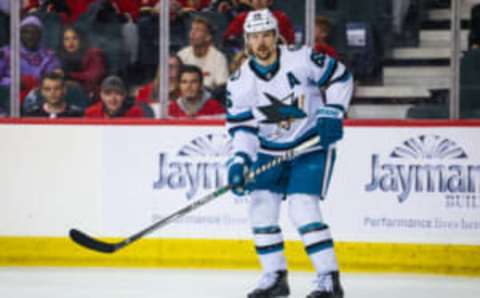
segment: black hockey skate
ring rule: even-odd
[[[287,280],[287,271],[275,271],[277,272],[266,273],[263,275],[258,287],[252,292],[248,294],[247,298],[285,298],[289,296],[290,292]]]
[[[339,272],[333,272],[323,275],[319,275],[315,281],[316,287],[317,287],[313,292],[309,294],[306,298],[343,298],[344,296],[343,290],[341,286],[339,276]]]

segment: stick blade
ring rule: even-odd
[[[98,252],[107,253],[112,253],[116,251],[116,247],[114,244],[108,243],[95,239],[80,231],[76,229],[70,229],[69,234],[70,238],[76,243],[84,247]]]

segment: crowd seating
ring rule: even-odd
[[[448,102],[451,77],[450,61],[451,57],[450,10],[450,0],[409,0],[410,7],[405,16],[404,36],[395,35],[392,28],[393,2],[398,0],[316,0],[316,14],[328,17],[333,25],[330,42],[337,51],[341,60],[353,70],[357,86],[350,117],[359,118],[407,118],[448,118]],[[118,75],[129,85],[130,95],[134,96],[137,88],[153,80],[158,70],[159,41],[158,36],[158,10],[142,11],[133,18],[126,17],[123,13],[91,1],[92,5],[75,19],[75,25],[89,34],[91,46],[102,50],[107,60],[107,75]],[[175,53],[188,44],[188,35],[193,17],[201,16],[209,20],[214,28],[214,44],[230,61],[241,48],[223,43],[222,34],[233,16],[203,7],[200,11],[183,12],[171,17],[170,28],[170,52]],[[476,63],[480,57],[475,51],[469,51],[462,61],[462,115],[466,117],[477,117],[478,81],[470,82],[468,78],[478,78]],[[42,21],[44,26],[43,45],[55,51],[60,47],[62,41],[60,37],[66,18],[61,14],[40,8],[29,13],[37,15]],[[274,1],[272,8],[287,12],[296,32],[296,43],[304,42],[305,26],[305,1]],[[462,10],[462,50],[467,51],[473,40],[480,36],[480,6],[473,8],[465,5]],[[0,47],[9,43],[9,16],[0,11]],[[361,31],[365,38],[362,44],[356,44],[353,36]],[[223,102],[221,92],[216,98]],[[150,117],[154,113],[144,113]]]

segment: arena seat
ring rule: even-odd
[[[472,49],[465,53],[465,54],[461,61],[460,72],[460,94],[462,117],[472,118],[475,114],[478,116],[480,109],[480,49]]]
[[[449,110],[446,105],[434,104],[420,104],[410,108],[407,112],[407,118],[416,119],[449,119]]]
[[[9,33],[10,25],[10,17],[6,14],[4,12],[0,11],[0,47],[2,47],[6,45],[10,42],[10,31]]]
[[[2,110],[8,114],[9,113],[10,105],[10,92],[9,87],[4,86],[0,86],[0,114]]]

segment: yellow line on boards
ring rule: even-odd
[[[80,247],[67,238],[55,237],[0,237],[0,266],[71,266],[132,267],[235,269],[250,269],[259,268],[253,242],[249,240],[174,239],[145,239],[111,255],[96,253]],[[341,269],[345,272],[382,272],[439,274],[480,276],[480,246],[464,245],[385,243],[337,242],[335,246]],[[311,271],[312,267],[304,251],[302,243],[298,241],[286,241],[286,252],[290,270]]]

